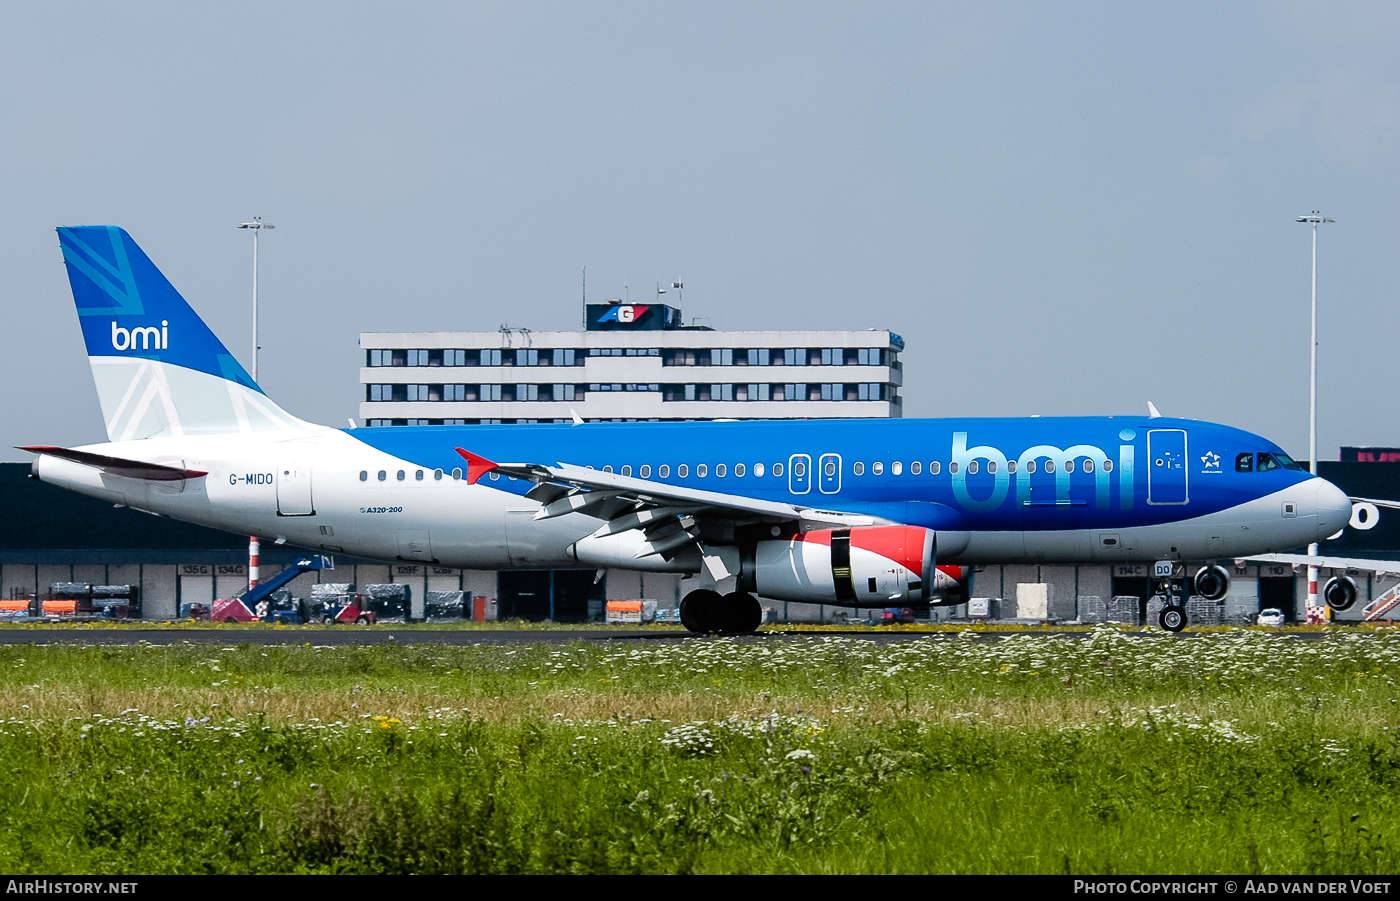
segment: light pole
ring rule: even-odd
[[[1313,210],[1310,214],[1296,218],[1297,222],[1310,224],[1312,232],[1311,332],[1309,449],[1310,471],[1315,476],[1318,472],[1316,433],[1316,382],[1317,358],[1317,229],[1320,224],[1332,223],[1336,220],[1321,216],[1320,211]],[[1319,568],[1311,564],[1308,568],[1308,591],[1305,613],[1307,621],[1322,620],[1318,602],[1318,588]],[[1308,546],[1308,555],[1316,557],[1320,548],[1315,541]]]
[[[251,230],[253,237],[253,311],[251,374],[252,379],[256,384],[258,377],[258,355],[259,351],[258,330],[258,238],[261,230],[276,227],[262,222],[261,217],[255,216],[251,221],[240,224],[238,228]],[[260,541],[254,534],[249,540],[248,587],[250,591],[257,586],[259,579],[259,565]]]

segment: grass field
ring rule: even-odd
[[[755,872],[1392,873],[1400,869],[1400,691],[1400,632],[1381,629],[1304,642],[1255,630],[1221,631],[1190,640],[1101,629],[1085,640],[1013,635],[993,641],[949,632],[892,644],[823,634],[647,643],[318,646],[253,646],[229,629],[227,645],[0,646],[0,870],[13,873],[302,872]]]

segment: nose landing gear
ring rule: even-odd
[[[680,607],[681,622],[690,632],[717,634],[748,634],[756,631],[762,620],[762,610],[756,598],[745,592],[734,592],[724,595],[709,589],[699,589],[689,593],[682,601]]]

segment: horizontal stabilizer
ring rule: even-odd
[[[150,481],[177,481],[205,476],[208,472],[187,469],[182,466],[149,463],[53,446],[28,446],[17,448],[33,453],[51,456],[94,467],[115,475]]]

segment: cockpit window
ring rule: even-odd
[[[1254,455],[1251,451],[1237,455],[1235,466],[1236,472],[1247,473],[1253,471],[1253,465]]]
[[[1274,471],[1281,468],[1280,464],[1273,455],[1266,453],[1258,453],[1258,460],[1257,471],[1262,472]]]
[[[1298,463],[1285,454],[1281,453],[1276,453],[1275,457],[1283,468],[1296,471],[1305,471],[1303,466]]]

